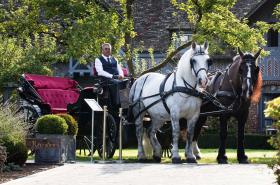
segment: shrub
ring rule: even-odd
[[[6,162],[10,161],[9,162],[21,165],[24,164],[27,158],[27,150],[25,144],[25,140],[28,129],[28,126],[24,123],[23,118],[22,120],[23,116],[21,113],[15,114],[17,107],[11,104],[5,104],[7,105],[0,104],[0,142],[6,149],[7,154],[7,158]]]
[[[1,173],[4,167],[7,157],[6,148],[5,147],[0,145],[0,173]]]
[[[78,126],[77,122],[71,115],[67,114],[58,114],[58,116],[62,117],[66,122],[68,126],[68,129],[67,134],[70,135],[77,135],[78,130]]]
[[[0,103],[0,144],[3,139],[8,138],[12,139],[13,142],[24,142],[28,131],[28,125],[25,123],[24,122],[23,116],[21,113],[15,114],[16,106],[15,106],[11,104],[4,105]],[[0,97],[1,99],[1,95]]]
[[[14,164],[22,166],[26,161],[28,157],[28,150],[24,142],[13,142],[13,141],[9,139],[5,139],[3,140],[3,144],[6,148],[6,151],[8,155],[7,156],[6,164],[10,163],[14,163]]]
[[[266,117],[270,117],[275,120],[274,124],[273,125],[278,131],[278,133],[276,135],[272,136],[270,140],[269,141],[271,145],[278,149],[277,158],[277,159],[271,166],[271,167],[274,171],[274,173],[277,177],[277,181],[279,185],[280,183],[280,132],[279,134],[280,126],[280,97],[279,97],[267,102],[266,108],[264,111]]]
[[[36,125],[36,130],[41,134],[66,134],[67,132],[68,126],[65,120],[59,116],[55,115],[44,115],[37,120]]]

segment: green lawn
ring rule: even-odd
[[[246,152],[247,156],[248,156],[251,163],[264,164],[268,164],[275,158],[277,151],[275,150],[263,150],[247,149]],[[202,156],[201,154],[202,159],[198,161],[199,164],[203,164],[216,163],[216,157],[218,152],[217,149],[201,149]],[[137,162],[137,149],[124,149],[123,152],[123,159],[127,162]],[[229,161],[229,163],[237,163],[236,156],[236,150],[232,149],[227,149],[227,154]],[[84,155],[83,151],[81,155],[77,149],[77,161],[90,161],[90,156]],[[171,160],[168,158],[162,158],[162,163],[171,163]],[[119,152],[117,149],[116,151],[113,159],[116,160],[118,159]],[[182,148],[180,151],[180,155],[184,160],[184,151]],[[93,159],[95,160],[99,160],[99,158],[97,154],[97,152],[95,152]]]

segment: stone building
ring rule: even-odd
[[[133,7],[133,14],[135,29],[137,35],[132,44],[133,47],[144,46],[144,51],[138,55],[140,58],[149,60],[148,48],[154,48],[154,53],[155,61],[160,61],[164,58],[173,36],[176,32],[177,38],[180,42],[186,42],[191,39],[192,33],[189,25],[186,20],[186,14],[179,12],[171,5],[170,0],[135,0]],[[265,102],[280,95],[280,58],[279,35],[277,31],[269,30],[268,34],[265,36],[267,40],[267,46],[263,49],[270,51],[270,55],[259,60],[259,65],[263,76],[264,84],[261,101],[258,105],[251,105],[247,131],[251,132],[264,132],[266,128],[271,126],[272,120],[264,118],[263,111],[265,107]],[[252,26],[258,21],[264,21],[269,23],[273,23],[278,21],[273,15],[273,10],[276,4],[280,3],[280,0],[238,0],[234,7],[233,6],[232,11],[239,19],[246,18],[249,20],[249,25]],[[68,73],[72,74],[77,73],[91,75],[91,63],[85,68],[79,65],[76,61],[70,60]],[[214,56],[215,64],[214,68],[225,68],[232,60],[233,55],[227,54],[229,55],[218,56]],[[111,0],[102,0],[109,6],[114,6],[113,1]],[[177,16],[173,16],[173,12],[177,12]],[[62,66],[57,68],[61,69]],[[162,72],[166,72],[164,69]]]

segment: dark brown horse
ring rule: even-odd
[[[247,120],[249,109],[251,102],[258,102],[261,94],[262,79],[261,74],[257,65],[256,61],[261,51],[260,49],[255,55],[248,53],[244,53],[238,48],[239,55],[233,58],[233,63],[229,65],[225,71],[221,73],[218,73],[214,76],[212,78],[207,88],[208,92],[214,95],[224,106],[232,108],[232,111],[225,113],[219,113],[213,116],[218,116],[220,119],[220,145],[218,154],[217,159],[218,163],[227,163],[227,158],[225,150],[226,146],[227,128],[227,122],[230,117],[233,116],[237,119],[238,123],[238,139],[237,158],[240,163],[248,163],[248,158],[245,154],[244,145],[244,130],[245,124]],[[201,115],[196,125],[195,129],[194,140],[197,141],[201,129],[207,118],[207,114],[203,116],[203,113],[216,111],[220,109],[217,106],[210,102],[205,102],[201,108]],[[200,158],[199,154],[199,150],[195,142],[194,151],[197,158]]]

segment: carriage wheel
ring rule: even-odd
[[[112,158],[115,152],[117,145],[117,126],[114,117],[110,114],[108,112],[107,116],[106,125],[107,123],[106,132],[106,145],[105,158],[107,159]],[[97,150],[100,157],[101,158],[102,158],[103,146],[103,125],[103,121],[101,125],[100,123],[98,126],[98,133],[96,134],[96,138]]]
[[[16,114],[20,116],[24,122],[24,124],[25,122],[29,131],[30,136],[31,135],[35,133],[35,125],[37,118],[38,120],[39,115],[36,110],[36,109],[30,106],[29,106],[23,105],[25,106],[22,106],[17,110]]]

